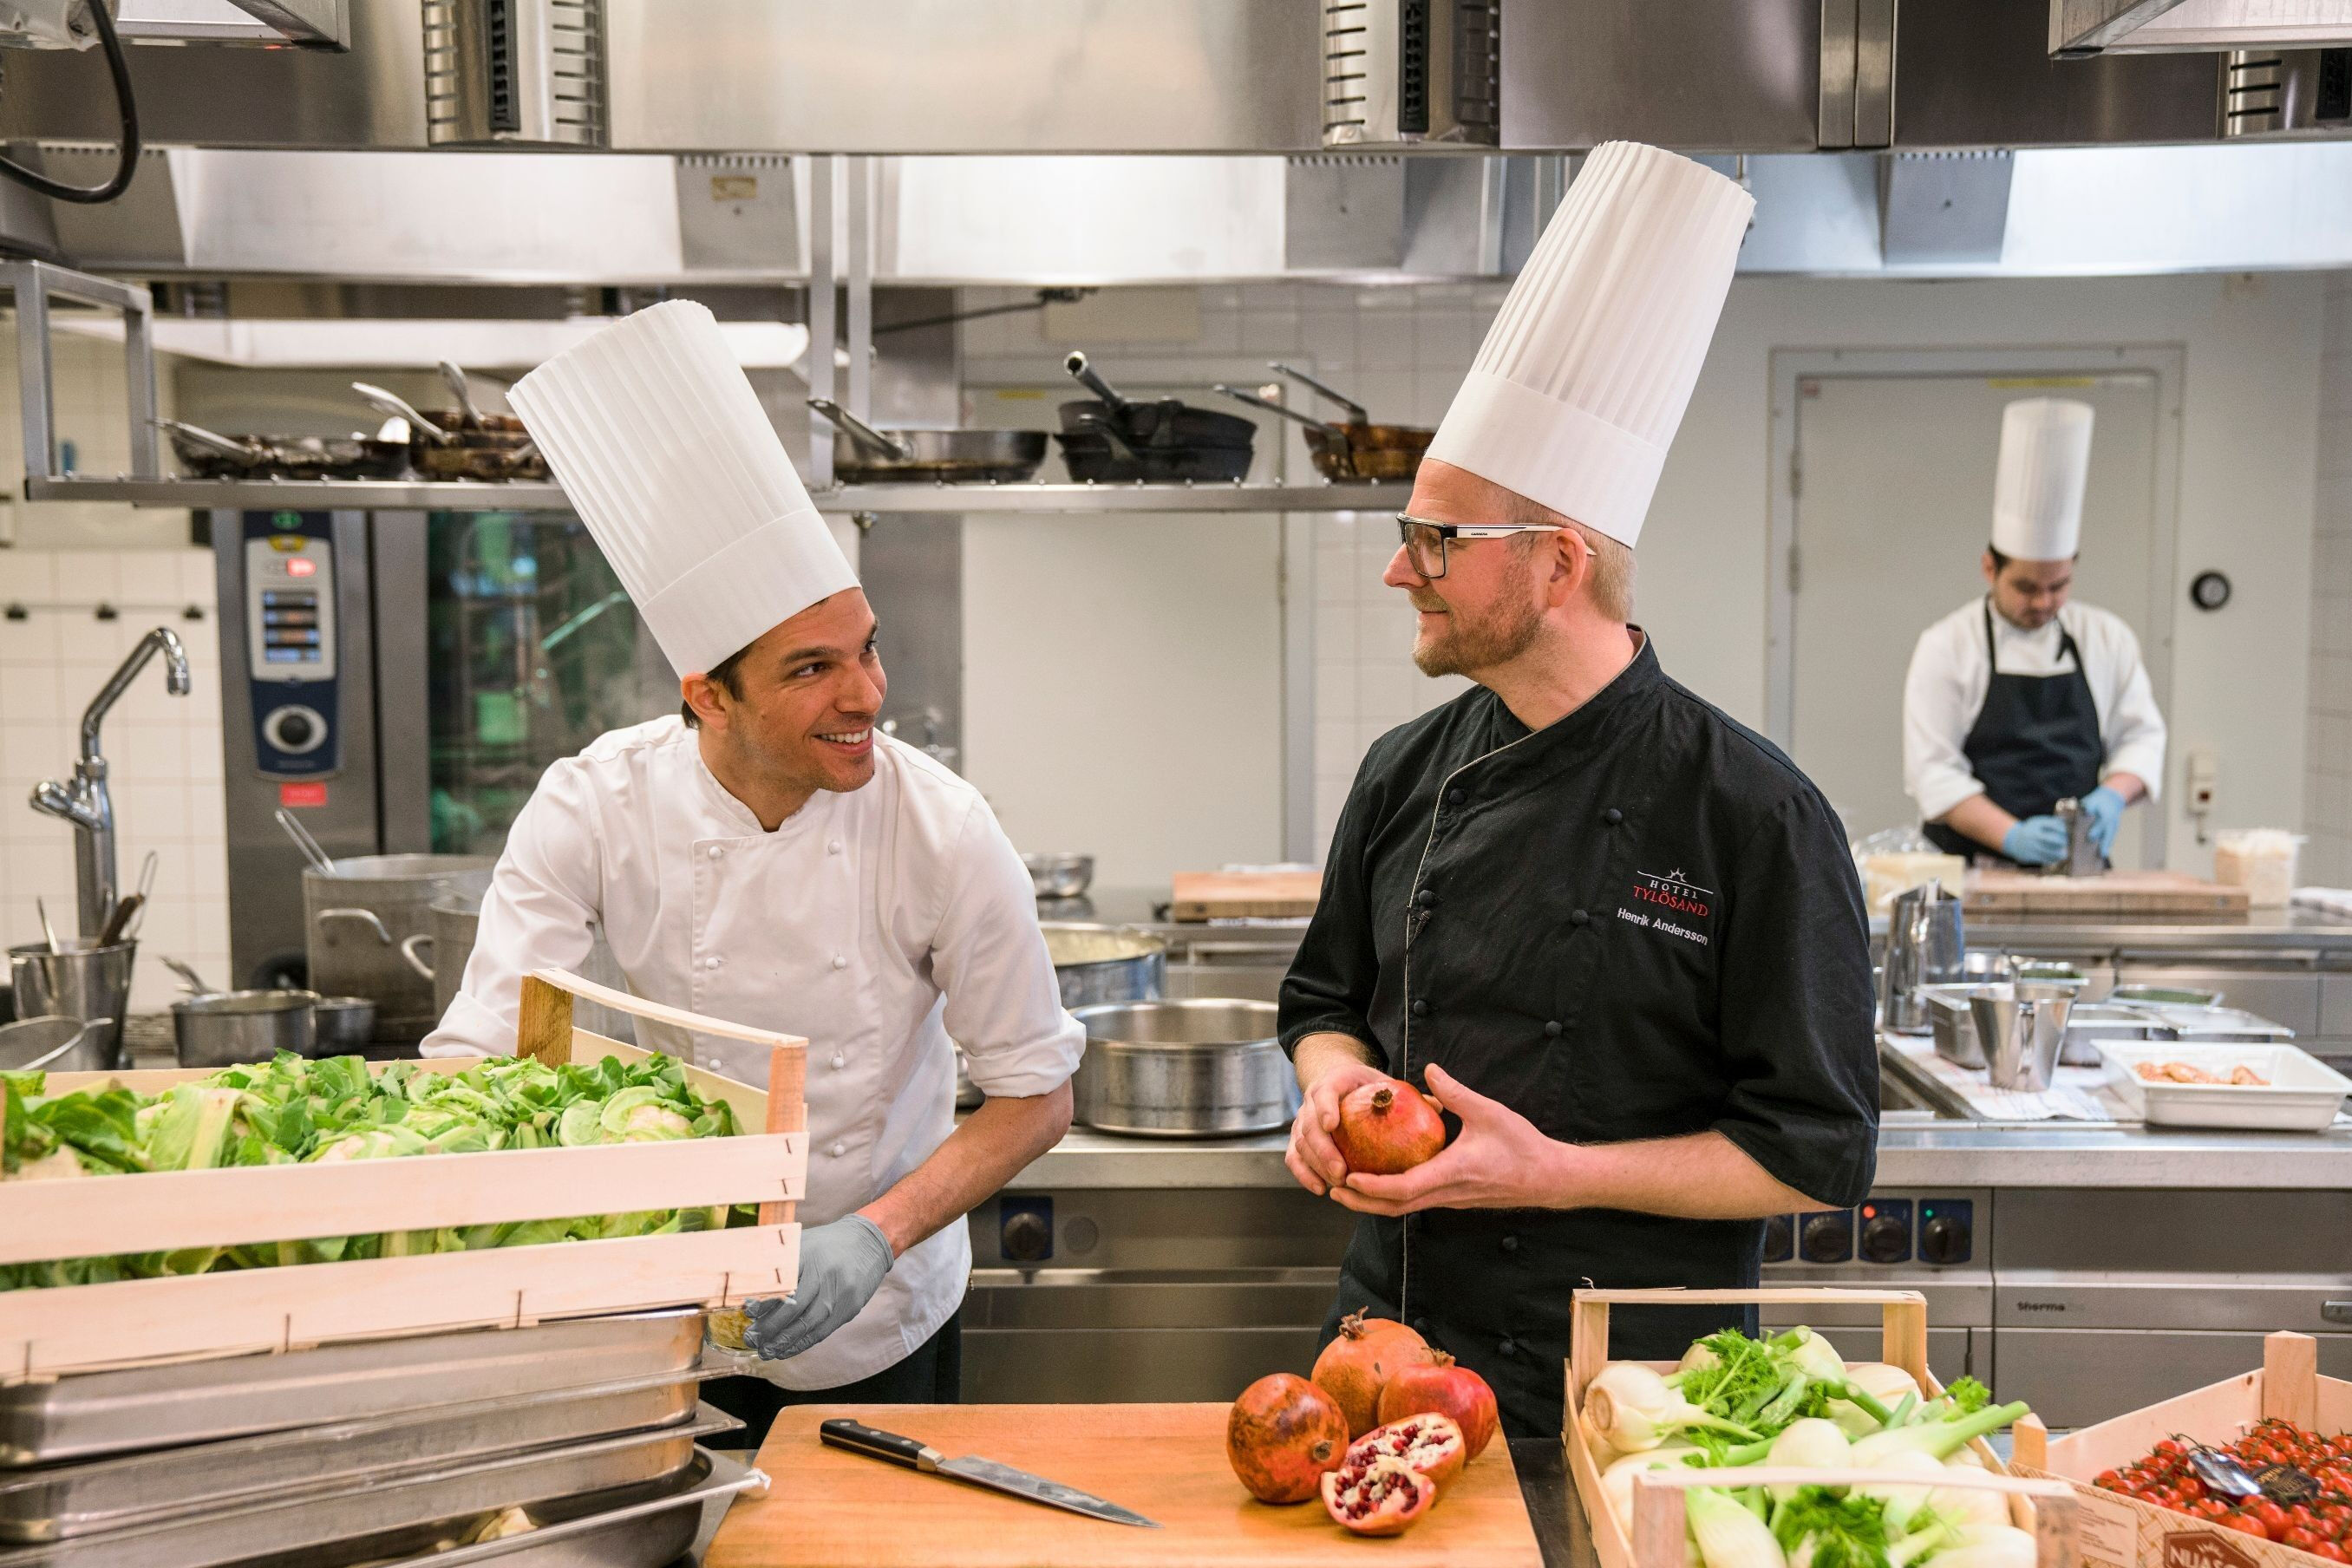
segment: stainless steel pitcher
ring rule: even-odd
[[[2020,982],[2007,986],[1989,986],[1970,998],[1970,1006],[1986,1060],[1988,1079],[1994,1088],[2040,1092],[2052,1088],[2074,996],[2073,987]]]
[[[1880,976],[1880,1023],[1885,1029],[1897,1033],[1922,1033],[1931,1027],[1931,1015],[1919,988],[1965,979],[1966,943],[1961,899],[1945,891],[1936,879],[1898,894],[1890,913],[1886,943]]]

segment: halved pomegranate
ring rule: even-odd
[[[1433,1157],[1444,1147],[1445,1134],[1440,1111],[1427,1097],[1402,1081],[1389,1079],[1359,1086],[1341,1099],[1334,1142],[1350,1172],[1390,1175],[1404,1172]]]
[[[1327,1511],[1337,1523],[1355,1533],[1378,1536],[1396,1535],[1412,1527],[1434,1501],[1438,1490],[1434,1482],[1410,1466],[1392,1458],[1378,1458],[1364,1465],[1350,1464],[1322,1476],[1321,1489]]]
[[[1353,1443],[1347,1451],[1346,1464],[1350,1467],[1368,1464],[1379,1458],[1400,1460],[1429,1478],[1441,1488],[1459,1475],[1467,1459],[1467,1447],[1462,1428],[1450,1416],[1431,1413],[1417,1415],[1380,1427]]]
[[[1382,1389],[1377,1413],[1383,1425],[1427,1412],[1451,1416],[1461,1428],[1467,1447],[1466,1459],[1475,1460],[1495,1436],[1499,1423],[1497,1402],[1489,1385],[1477,1373],[1456,1364],[1451,1356],[1433,1349],[1427,1365],[1406,1366],[1395,1373]]]
[[[1289,1373],[1276,1373],[1254,1382],[1234,1403],[1229,1417],[1227,1442],[1229,1462],[1237,1478],[1259,1500],[1278,1504],[1300,1503],[1316,1497],[1320,1478],[1342,1464],[1349,1436],[1345,1415],[1328,1394],[1310,1382]]]
[[[1402,1367],[1424,1363],[1431,1353],[1423,1336],[1405,1324],[1390,1320],[1368,1318],[1359,1311],[1343,1318],[1339,1333],[1318,1356],[1312,1371],[1312,1381],[1333,1397],[1347,1418],[1349,1438],[1360,1437],[1378,1425],[1377,1407],[1383,1386]]]

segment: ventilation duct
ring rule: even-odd
[[[608,145],[604,0],[425,0],[422,6],[426,132],[430,145],[603,148]]]
[[[1494,147],[1500,140],[1500,0],[1323,0],[1324,144],[1329,147],[1437,142]]]
[[[2229,139],[2352,132],[2352,47],[2304,50],[2241,50],[2226,58],[2222,85],[2221,134]]]

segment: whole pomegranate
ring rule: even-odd
[[[1318,1357],[1311,1380],[1333,1399],[1345,1415],[1350,1439],[1361,1436],[1378,1425],[1377,1413],[1381,1388],[1403,1367],[1424,1363],[1431,1353],[1424,1339],[1408,1326],[1390,1320],[1368,1319],[1360,1312],[1344,1317],[1338,1334]]]
[[[1341,1099],[1334,1141],[1349,1171],[1373,1174],[1396,1174],[1426,1162],[1441,1151],[1446,1139],[1440,1112],[1425,1096],[1401,1081],[1392,1079],[1360,1085]]]
[[[1330,1396],[1308,1380],[1279,1373],[1254,1382],[1234,1403],[1228,1420],[1227,1454],[1233,1471],[1253,1496],[1266,1503],[1298,1504],[1316,1497],[1321,1477],[1343,1463],[1349,1437],[1346,1418]]]
[[[1351,1444],[1344,1458],[1348,1467],[1364,1466],[1381,1457],[1401,1460],[1431,1479],[1441,1489],[1461,1473],[1467,1458],[1463,1430],[1448,1416],[1437,1414],[1422,1414],[1380,1426]]]
[[[1399,1460],[1382,1457],[1363,1465],[1349,1465],[1323,1475],[1320,1485],[1326,1510],[1337,1523],[1355,1533],[1378,1536],[1400,1534],[1417,1521],[1435,1500],[1438,1486],[1429,1478]]]
[[[1375,1415],[1384,1426],[1415,1415],[1433,1412],[1450,1417],[1461,1429],[1466,1447],[1466,1459],[1475,1459],[1495,1436],[1499,1423],[1497,1402],[1489,1385],[1475,1373],[1457,1365],[1450,1355],[1432,1349],[1424,1364],[1408,1365],[1395,1373],[1382,1389]]]

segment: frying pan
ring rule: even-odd
[[[409,469],[408,444],[357,436],[347,437],[225,436],[178,419],[158,419],[153,422],[169,436],[180,465],[190,476],[205,479],[223,478],[346,479],[398,477]]]
[[[460,409],[423,412],[385,388],[354,381],[352,389],[379,412],[403,419],[410,426],[412,458],[418,471],[427,479],[490,481],[512,479],[546,480],[551,472],[519,416],[480,413],[468,399]],[[454,392],[463,384],[463,371],[445,363],[442,374]]]
[[[1220,384],[1217,391],[1307,426],[1306,440],[1317,469],[1327,480],[1409,480],[1413,478],[1435,431],[1423,427],[1370,424],[1365,407],[1305,373],[1280,363],[1270,363],[1269,368],[1297,382],[1347,411],[1346,424],[1320,421],[1260,396]]]
[[[1191,406],[1171,396],[1149,403],[1126,399],[1095,372],[1084,352],[1073,351],[1064,363],[1067,373],[1097,395],[1060,405],[1061,440],[1071,478],[1081,482],[1186,481],[1234,482],[1245,478],[1251,464],[1255,426],[1249,419]]]
[[[1044,431],[903,427],[882,431],[852,415],[833,400],[811,397],[808,405],[837,426],[834,441],[834,471],[839,481],[849,483],[932,480],[953,482],[1021,482],[1032,478],[1045,455],[1047,435]]]

